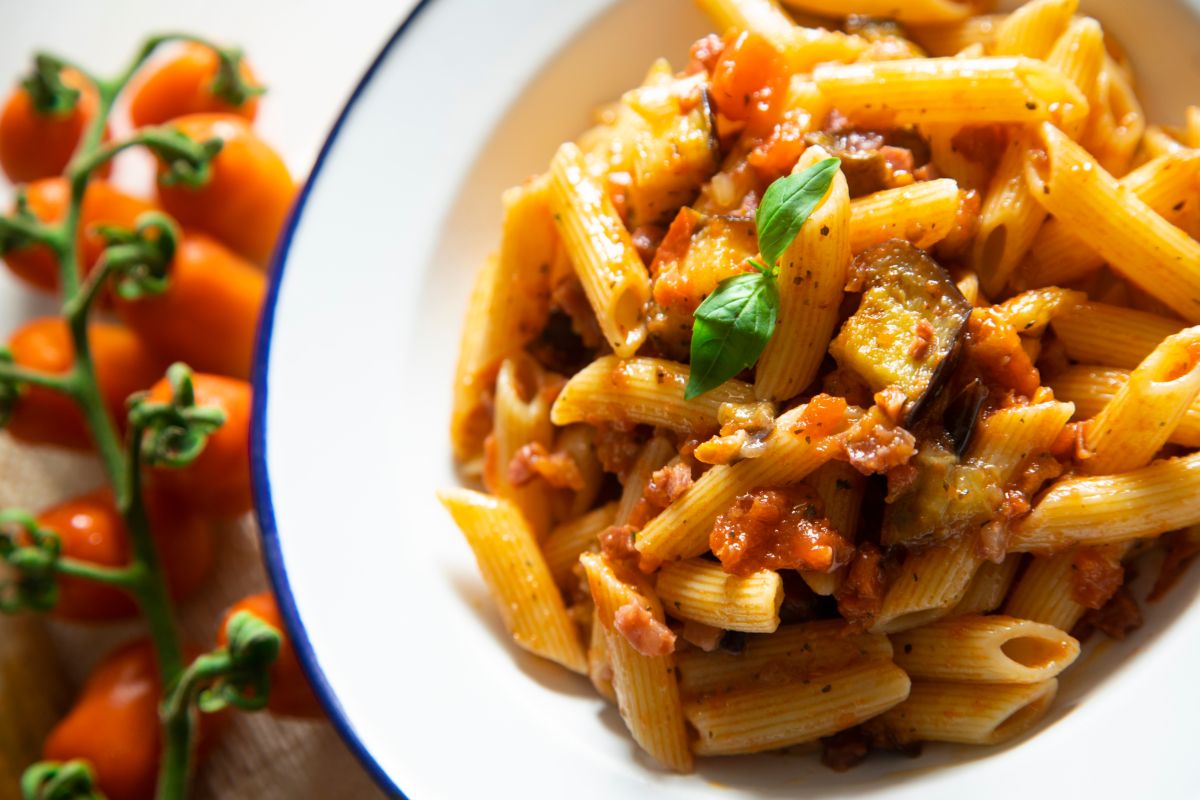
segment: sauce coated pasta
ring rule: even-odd
[[[1113,57],[1100,27],[1070,0],[1034,0],[1006,15],[966,0],[867,1],[699,0],[718,30],[693,44],[687,65],[652,64],[643,83],[599,111],[596,125],[547,156],[547,170],[504,193],[502,239],[472,291],[456,378],[451,439],[464,473],[487,490],[449,489],[440,496],[463,531],[516,644],[587,678],[618,708],[635,742],[666,768],[688,772],[696,757],[743,754],[823,740],[826,764],[843,770],[875,748],[906,749],[925,740],[997,745],[1037,726],[1092,629],[1120,638],[1141,621],[1139,601],[1125,585],[1126,560],[1153,547],[1169,551],[1157,594],[1200,547],[1200,243],[1196,242],[1200,111],[1188,109],[1186,128],[1146,127],[1127,64]]]

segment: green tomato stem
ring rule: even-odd
[[[64,375],[48,373],[23,367],[9,362],[0,361],[0,381],[22,383],[46,388],[69,395],[73,395],[75,391],[75,384],[70,374]]]

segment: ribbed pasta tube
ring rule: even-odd
[[[1000,563],[984,562],[977,571],[962,598],[947,616],[952,617],[969,614],[982,614],[996,610],[1003,604],[1024,556],[1018,553],[1011,553]]]
[[[533,653],[557,662],[578,673],[587,674],[587,663],[576,627],[567,613],[561,597],[531,530],[517,507],[507,500],[464,489],[451,489],[439,491],[439,499],[451,514],[473,551],[481,573],[492,595],[504,624],[517,644]]]
[[[849,542],[855,542],[866,478],[847,462],[834,460],[828,462],[815,471],[807,481],[822,501],[825,517],[836,532]],[[816,594],[824,596],[832,595],[844,580],[846,569],[841,568],[832,572],[800,570],[801,578]]]
[[[600,183],[589,174],[583,154],[575,144],[567,143],[561,146],[551,162],[549,200],[563,242],[604,335],[618,356],[629,357],[635,353],[646,337],[645,308],[650,296],[649,275],[629,234]]]
[[[780,626],[772,635],[747,637],[745,650],[738,655],[719,650],[709,653],[693,649],[679,653],[677,659],[683,693],[692,696],[753,686],[779,684],[843,670],[851,666],[871,661],[891,661],[893,648],[886,636],[852,631],[844,621],[837,619]]]
[[[1093,545],[1106,544],[1153,536],[1200,523],[1200,460],[1200,452],[1186,456],[1156,461],[1145,467],[1115,475],[1090,476],[1065,479],[1054,484],[1029,515],[1018,523],[1010,541],[1010,550],[1020,552],[1049,552],[1080,544]]]
[[[848,65],[819,65],[812,74],[819,88],[836,108],[862,124],[877,123],[891,125],[949,122],[968,124],[992,122],[1029,124],[1049,119],[1065,124],[1087,115],[1087,100],[1071,82],[1043,62],[1022,57],[916,59],[857,63]]]
[[[1019,282],[1022,287],[1063,285],[1077,280],[1103,265],[1104,261],[1081,237],[1079,229],[1053,218],[1039,232],[1020,271]],[[1188,202],[1195,203],[1195,180],[1200,164],[1200,151],[1182,149],[1157,157],[1125,175],[1119,182],[1122,189],[1133,193],[1157,213],[1169,219],[1173,218],[1173,209]]]
[[[1046,624],[999,615],[968,615],[942,620],[892,636],[895,662],[914,679],[992,683],[1036,683],[1054,678],[1079,656],[1079,642],[1062,631]]]
[[[621,580],[599,554],[584,553],[581,558],[600,623],[604,629],[612,672],[612,682],[619,710],[632,736],[646,752],[665,765],[677,771],[688,772],[693,768],[683,717],[673,655],[647,656],[638,652],[615,627],[614,618],[620,607],[635,603],[647,609],[658,622],[663,622],[662,610],[652,590],[647,585],[631,586]]]
[[[756,32],[772,43],[785,56],[791,73],[809,72],[815,64],[831,61],[849,62],[857,57],[867,46],[867,41],[860,37],[830,30],[797,26],[775,0],[697,0],[698,5],[714,22],[719,31],[734,28]]]
[[[1087,425],[1083,443],[1091,455],[1080,464],[1082,471],[1092,474],[1116,473],[1139,467],[1149,462],[1170,437],[1200,394],[1200,326],[1187,329],[1164,340],[1132,373],[1111,399]]]
[[[892,238],[902,238],[923,249],[928,249],[943,239],[953,230],[960,207],[960,195],[957,182],[948,178],[941,178],[872,193],[850,201],[849,239],[851,251],[856,254]]]
[[[1046,157],[1030,159],[1026,174],[1033,196],[1052,214],[1067,225],[1090,231],[1086,243],[1125,278],[1167,305],[1187,320],[1200,323],[1200,244],[1165,220],[1132,192],[1122,189],[1117,179],[1103,169],[1090,154],[1052,125],[1043,124],[1039,130]]]
[[[1043,59],[1050,53],[1057,39],[1066,29],[1078,6],[1078,0],[1032,0],[1023,4],[1006,17],[999,24],[989,47],[990,52],[995,55],[1020,56]]]
[[[1030,729],[1041,720],[1049,709],[1057,692],[1057,680],[1052,679],[1041,683],[1027,684],[997,684],[914,681],[908,699],[883,715],[876,724],[881,725],[901,742],[940,741],[980,745],[996,745],[1012,739]]]
[[[712,433],[719,428],[718,411],[721,403],[754,403],[754,387],[741,381],[731,380],[691,400],[684,400],[684,392],[690,373],[688,366],[664,359],[650,358],[622,359],[604,355],[573,376],[559,394],[551,410],[551,419],[557,426],[583,421],[594,423],[623,422],[652,425],[688,435]]]
[[[599,534],[614,522],[618,504],[614,501],[561,524],[554,528],[542,544],[542,551],[548,567],[558,586],[564,586],[572,581],[574,567],[578,562],[579,556],[597,542]]]
[[[694,558],[665,564],[658,573],[656,588],[660,598],[674,618],[694,620],[721,629],[759,633],[771,633],[780,625],[779,609],[784,599],[782,581],[777,571],[763,570],[744,577],[726,573],[721,565],[704,559]]]
[[[901,703],[909,694],[910,680],[904,672],[889,661],[873,660],[810,680],[800,680],[777,685],[766,685],[701,696],[685,703],[686,718],[699,731],[694,750],[699,755],[729,755],[758,752],[813,741],[861,723]]]
[[[1048,384],[1058,398],[1073,403],[1076,408],[1076,419],[1089,419],[1099,414],[1129,380],[1130,371],[1110,367],[1077,365],[1055,375]],[[1192,448],[1200,448],[1200,399],[1190,405],[1182,418],[1168,437],[1169,442]]]
[[[1078,362],[1130,369],[1135,368],[1166,338],[1182,330],[1186,325],[1177,320],[1138,310],[1094,302],[1089,302],[1064,310],[1051,321],[1051,326],[1070,357]]]

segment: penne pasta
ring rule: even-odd
[[[1026,176],[1034,195],[1050,213],[1068,225],[1088,226],[1088,244],[1125,278],[1160,300],[1185,319],[1200,321],[1200,244],[1166,221],[1139,198],[1127,191],[1085,151],[1052,126],[1044,125],[1039,130],[1047,158],[1031,160]]]
[[[910,551],[886,594],[879,614],[870,628],[871,632],[890,634],[925,625],[949,613],[963,598],[983,560],[976,552],[974,537],[962,536],[955,540],[920,551]]]
[[[1044,682],[1031,684],[998,684],[913,681],[908,699],[884,714],[874,725],[884,728],[897,742],[940,741],[982,745],[994,745],[1008,741],[1029,730],[1045,716],[1057,692],[1057,681],[1053,679]]]
[[[850,201],[849,236],[851,252],[857,254],[892,238],[904,238],[922,249],[928,249],[944,239],[953,229],[959,213],[961,198],[957,183],[952,179],[942,178],[880,191]]]
[[[465,325],[461,339],[454,380],[451,414],[450,438],[455,457],[461,464],[482,455],[484,441],[489,431],[492,419],[485,397],[490,391],[499,364],[487,361],[489,346],[485,327],[477,325]],[[490,256],[476,277],[466,312],[468,320],[481,318],[492,305],[498,269],[498,259]]]
[[[771,633],[780,625],[779,610],[783,600],[783,587],[779,574],[766,569],[744,577],[727,574],[719,564],[696,557],[664,565],[657,575],[656,590],[671,616],[685,620],[692,620],[722,629],[756,633]]]
[[[543,539],[550,529],[551,512],[549,488],[543,481],[535,480],[518,486],[510,476],[510,465],[524,445],[537,444],[547,448],[551,445],[553,434],[547,401],[541,393],[542,371],[530,358],[524,357],[505,360],[500,369],[495,390],[494,453],[485,470],[485,481],[495,494],[510,500],[521,510],[538,540]]]
[[[762,685],[775,685],[840,671],[854,665],[872,661],[891,661],[893,650],[887,636],[856,632],[843,621],[827,620],[782,626],[771,635],[747,637],[745,650],[737,655],[719,650],[710,653],[694,650],[680,652],[677,657],[681,688],[685,695],[696,697],[706,694]]]
[[[1078,0],[1033,0],[1020,6],[1000,22],[990,45],[990,52],[995,55],[1022,56],[1038,59],[1045,59],[1051,51],[1060,35],[1064,33],[1078,7]]]
[[[554,661],[578,673],[587,674],[587,662],[574,624],[569,616],[533,534],[520,511],[510,501],[465,489],[452,489],[439,492],[439,499],[448,510],[470,545],[502,619],[514,641],[528,651]]]
[[[1021,269],[1019,283],[1025,287],[1060,285],[1076,281],[1103,265],[1104,259],[1086,244],[1070,225],[1052,218],[1039,232]],[[1200,165],[1200,151],[1181,150],[1157,157],[1121,178],[1119,183],[1123,191],[1132,192],[1156,212],[1169,220],[1174,220],[1188,203],[1195,205],[1195,181]]]
[[[753,386],[734,379],[690,401],[684,400],[684,392],[689,376],[689,367],[676,362],[651,358],[620,359],[614,356],[604,356],[574,375],[562,390],[551,409],[551,420],[557,425],[585,422],[596,424],[606,422],[647,424],[692,436],[714,433],[719,427],[718,410],[723,403],[749,403],[755,400]]]
[[[953,122],[961,124],[994,122],[1029,124],[1046,120],[1067,124],[1087,115],[1087,101],[1073,84],[1043,62],[1021,57],[982,57],[903,60],[817,66],[812,75],[822,94],[840,111],[859,123],[896,125]]]
[[[841,461],[830,461],[815,471],[808,481],[822,502],[825,517],[836,532],[849,542],[855,542],[866,480],[864,476],[848,463]],[[833,572],[800,571],[802,579],[817,595],[831,596],[841,584],[845,576],[845,569],[839,569]]]
[[[1003,611],[1009,615],[1050,625],[1060,630],[1072,630],[1087,609],[1073,599],[1073,588],[1075,550],[1067,550],[1057,554],[1031,557],[1024,573],[1014,586]]]
[[[1130,372],[1115,368],[1078,365],[1055,375],[1048,383],[1058,398],[1074,404],[1076,408],[1076,419],[1088,419],[1096,416],[1111,402],[1121,388],[1128,382]],[[1196,400],[1188,407],[1183,416],[1168,436],[1169,442],[1192,448],[1200,448],[1200,400]]]
[[[1179,332],[1186,326],[1183,322],[1153,314],[1101,303],[1084,303],[1064,310],[1051,320],[1051,326],[1069,356],[1079,362],[1129,369],[1133,369],[1158,346],[1163,339]]]
[[[1054,484],[1029,515],[1015,526],[1009,548],[1018,552],[1049,552],[1080,544],[1095,545],[1115,543],[1158,535],[1164,532],[1200,523],[1200,505],[1194,501],[1200,491],[1200,454],[1193,453],[1186,456],[1156,461],[1147,466],[1120,474],[1069,478]]]
[[[839,170],[821,203],[814,210],[779,260],[779,313],[775,332],[759,357],[755,381],[755,394],[761,400],[780,401],[794,396],[812,382],[822,361],[838,320],[839,308],[851,260],[851,247],[849,235],[849,196],[846,181]],[[827,158],[829,154],[817,145],[807,149],[795,166],[794,172],[799,172]]]
[[[694,748],[697,755],[729,755],[755,752],[813,741],[861,723],[901,703],[909,694],[910,680],[904,672],[888,661],[869,661],[813,679],[720,692],[689,700],[685,705],[686,718],[699,733]]]
[[[623,489],[612,525],[624,525],[628,523],[635,508],[641,499],[653,473],[668,463],[676,454],[675,447],[667,437],[659,435],[649,440],[641,449],[628,474],[624,476]]]
[[[645,607],[659,623],[663,622],[662,610],[648,586],[633,587],[623,582],[600,555],[585,553],[581,557],[599,621],[605,632],[606,644],[612,672],[612,683],[619,710],[632,736],[645,751],[661,763],[679,772],[690,772],[693,764],[684,723],[673,654],[650,656],[640,654],[616,627],[615,618],[620,609],[631,604]]]
[[[1087,425],[1083,442],[1089,457],[1080,464],[1082,471],[1092,474],[1116,473],[1143,466],[1165,445],[1200,393],[1200,327],[1192,327],[1165,339],[1129,376],[1109,401]]]
[[[589,174],[582,152],[574,144],[564,144],[559,150],[551,164],[549,196],[550,206],[564,244],[605,337],[618,356],[628,357],[634,354],[645,339],[645,307],[650,295],[649,276],[630,236],[603,187]]]
[[[998,615],[967,615],[940,621],[891,636],[896,664],[914,679],[963,682],[1032,684],[1052,679],[1074,662],[1080,650],[1078,641],[1057,628],[1042,623]]]
[[[1010,553],[1001,563],[987,562],[983,563],[975,574],[963,597],[947,616],[954,617],[970,614],[982,614],[994,611],[1003,605],[1023,558],[1022,554]]]
[[[953,56],[972,46],[979,46],[987,50],[992,44],[999,28],[1003,23],[1007,15],[997,14],[985,14],[969,17],[956,22],[915,25],[908,26],[908,34],[930,55],[936,57]]]
[[[614,523],[617,511],[617,502],[611,502],[574,519],[561,524],[554,528],[542,544],[542,552],[548,568],[556,584],[561,587],[565,587],[573,581],[573,569],[578,563],[579,556],[597,544],[600,533]]]

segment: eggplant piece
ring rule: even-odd
[[[721,280],[746,271],[745,261],[757,253],[757,235],[753,218],[704,214],[686,206],[680,210],[658,249],[650,269],[653,283],[648,322],[649,332],[662,354],[685,362],[688,357],[695,310]]]
[[[892,386],[906,397],[903,412],[904,425],[910,426],[952,373],[972,308],[948,273],[927,255],[907,241],[893,239],[869,249],[856,258],[851,275],[851,288],[859,284],[864,289],[857,311],[847,319],[829,349],[839,366],[859,374],[875,393]]]
[[[950,400],[943,414],[943,425],[953,444],[955,456],[961,459],[971,442],[982,407],[988,395],[988,389],[981,379],[977,377],[972,380]]]
[[[630,144],[632,159],[628,166],[630,181],[627,193],[626,224],[631,229],[642,225],[667,224],[680,208],[693,201],[702,186],[719,169],[721,152],[705,74],[701,73],[683,78],[663,78],[628,92],[622,102],[633,112],[628,121],[635,131]]]
[[[974,530],[995,516],[1004,498],[997,467],[970,459],[962,461],[955,455],[952,444],[946,437],[923,442],[909,464],[918,470],[916,480],[903,495],[886,507],[881,533],[881,543],[886,546],[901,544],[909,546],[941,541]]]
[[[821,146],[842,161],[841,169],[846,179],[850,197],[855,198],[901,185],[896,178],[897,166],[889,157],[889,149],[892,156],[904,156],[894,151],[908,151],[912,163],[900,169],[907,172],[928,164],[931,158],[931,149],[927,142],[912,128],[899,128],[883,131],[854,128],[845,128],[810,133],[804,138],[808,144]]]

